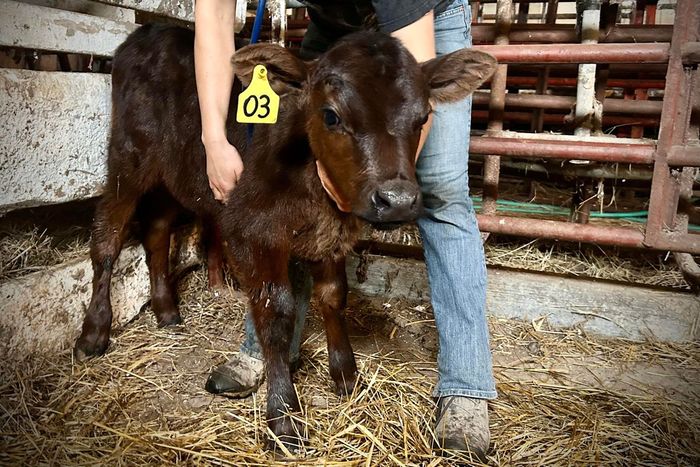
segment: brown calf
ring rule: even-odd
[[[292,448],[300,438],[289,412],[300,411],[287,360],[296,310],[287,270],[291,258],[309,263],[326,328],[330,371],[339,393],[350,393],[356,382],[356,364],[340,313],[345,304],[347,284],[344,269],[345,255],[351,250],[362,219],[380,227],[391,227],[418,217],[422,199],[414,174],[414,159],[421,130],[434,102],[448,102],[464,98],[491,74],[496,60],[486,54],[464,49],[419,65],[397,40],[378,33],[357,33],[344,39],[316,61],[306,64],[281,47],[264,44],[241,48],[232,59],[236,75],[229,112],[234,115],[239,93],[250,81],[254,65],[265,64],[271,85],[281,97],[279,119],[275,125],[257,125],[251,142],[247,142],[245,126],[228,121],[228,137],[243,156],[245,171],[225,206],[214,200],[207,181],[193,62],[193,32],[181,28],[147,25],[134,32],[116,52],[113,67],[113,118],[109,151],[107,188],[96,212],[91,249],[94,273],[93,294],[75,350],[78,359],[106,352],[112,318],[109,291],[112,266],[121,249],[127,224],[138,207],[151,276],[152,307],[160,326],[181,323],[168,270],[170,227],[179,208],[184,207],[219,226],[229,262],[248,297],[265,360],[268,385],[267,418],[271,432]]]

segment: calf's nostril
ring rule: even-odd
[[[375,207],[379,209],[386,209],[391,208],[392,205],[390,200],[390,196],[379,191],[375,191],[372,196],[372,201]]]

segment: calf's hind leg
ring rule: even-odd
[[[336,394],[341,395],[347,395],[351,394],[357,382],[357,368],[356,363],[342,315],[342,310],[346,307],[347,293],[347,279],[345,269],[345,258],[337,261],[327,260],[312,264],[312,274],[314,281],[314,292],[323,316],[327,340],[330,374],[336,385]]]
[[[213,219],[207,218],[202,221],[203,229],[203,242],[206,252],[209,288],[215,291],[222,290],[225,286],[223,271],[224,264],[222,240],[221,232],[219,227]]]
[[[93,288],[91,300],[84,319],[81,333],[75,344],[74,355],[77,360],[82,360],[89,356],[102,355],[108,347],[112,317],[112,312],[110,298],[110,284],[113,267],[121,250],[127,230],[127,226],[134,212],[138,199],[136,194],[125,191],[121,193],[108,191],[97,205],[93,227],[90,250],[93,270]]]
[[[182,322],[180,315],[177,309],[174,289],[169,271],[169,262],[171,227],[177,216],[180,208],[176,201],[165,192],[155,192],[144,198],[139,208],[139,216],[143,232],[142,242],[146,253],[149,270],[151,293],[151,305],[159,327],[178,324]]]

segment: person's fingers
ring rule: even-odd
[[[210,189],[211,189],[214,196],[215,200],[222,201],[223,197],[220,190],[213,184],[210,184]]]
[[[222,196],[227,197],[231,191],[235,186],[236,181],[235,180],[231,180],[231,181],[227,180],[227,181],[221,188]]]
[[[227,189],[224,196],[224,202],[227,203],[230,197],[232,192],[236,186],[238,181],[237,177],[236,179],[231,180],[230,184],[227,187]]]
[[[237,180],[233,180],[229,181],[227,179],[227,182],[220,187],[221,198],[220,201],[222,201],[225,205],[231,192],[235,187],[236,185]]]

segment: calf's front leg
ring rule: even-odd
[[[271,254],[267,254],[265,260],[257,261],[257,271],[260,279],[256,281],[257,285],[248,288],[253,320],[264,357],[268,389],[267,404],[267,425],[277,439],[291,452],[301,445],[301,434],[297,424],[290,415],[300,411],[300,406],[292,380],[289,365],[289,355],[295,320],[295,302],[287,271],[288,257]],[[268,443],[268,448],[274,451],[278,450],[277,440],[271,438]]]
[[[313,264],[311,270],[314,281],[314,293],[324,320],[329,358],[329,370],[336,387],[336,393],[341,396],[351,394],[357,382],[357,367],[352,348],[350,344],[342,314],[347,302],[347,279],[345,269],[345,258],[338,260],[330,259]]]

